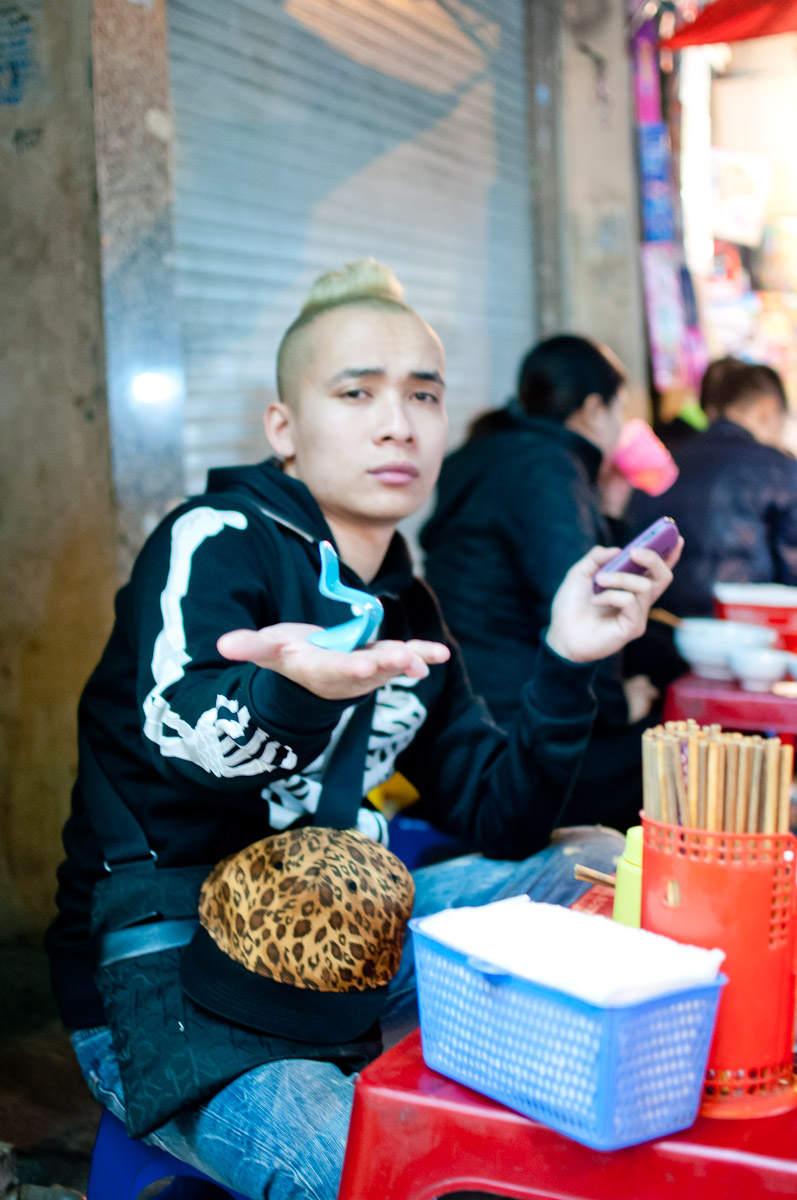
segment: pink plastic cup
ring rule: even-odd
[[[634,487],[654,496],[662,494],[673,484],[678,475],[678,469],[670,453],[648,424],[642,418],[635,418],[625,424],[622,429],[618,445],[613,456],[612,462]]]

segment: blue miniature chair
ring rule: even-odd
[[[344,623],[328,628],[310,636],[308,641],[321,647],[347,653],[367,644],[370,638],[378,632],[384,613],[381,601],[369,593],[346,586],[340,580],[339,560],[336,551],[330,542],[322,541],[319,545],[321,568],[318,589],[323,596],[351,607],[352,618]]]
[[[217,1183],[197,1169],[179,1160],[160,1148],[128,1138],[123,1123],[105,1108],[100,1121],[93,1152],[86,1200],[136,1200],[141,1191],[156,1181],[174,1177],[174,1183],[160,1194],[159,1200],[220,1200],[223,1196],[233,1200],[248,1200],[240,1193],[232,1191]]]

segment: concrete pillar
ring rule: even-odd
[[[166,0],[94,0],[93,48],[97,162],[107,374],[114,485],[118,508],[119,574],[125,578],[142,543],[169,506],[183,498],[182,422],[183,388],[178,307],[174,291],[172,220],[172,148],[173,126],[170,101]]]
[[[566,234],[565,207],[562,200],[565,187],[564,170],[562,104],[562,6],[560,0],[529,0],[527,23],[528,103],[531,175],[530,180],[535,275],[536,331],[539,339],[563,332],[566,322],[565,238]]]
[[[0,511],[0,557],[3,585],[0,589],[0,939],[39,932],[53,912],[54,870],[61,856],[60,838],[76,764],[75,711],[77,696],[100,651],[111,622],[116,573],[102,322],[92,87],[91,0],[28,0],[3,3],[0,19],[0,253],[4,286],[0,293],[0,478],[4,495]]]
[[[562,111],[563,199],[565,225],[565,323],[571,332],[589,335],[607,343],[621,358],[631,378],[631,411],[642,416],[648,412],[648,388],[642,292],[638,248],[638,208],[634,143],[634,123],[629,55],[622,0],[566,0],[562,5]]]

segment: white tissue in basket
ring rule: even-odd
[[[618,924],[602,916],[575,911],[556,905],[533,902],[525,895],[477,907],[450,909],[420,919],[418,929],[440,943],[513,974],[602,1006],[623,1006],[716,979],[725,954],[721,949],[709,950],[679,943],[660,935]]]

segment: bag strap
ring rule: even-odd
[[[99,840],[104,857],[103,864],[107,872],[148,864],[153,868],[157,860],[157,853],[150,848],[145,833],[133,813],[121,799],[113,784],[100,766],[92,749],[84,735],[78,734],[82,794],[89,817]]]
[[[362,802],[364,770],[377,693],[371,693],[368,698],[357,705],[333,750],[324,772],[321,792],[313,821],[313,825],[339,829],[348,829],[356,824],[356,817]]]
[[[248,496],[235,493],[235,503],[240,507],[256,510],[282,527],[297,536],[310,545],[318,545],[321,539],[316,537],[281,515],[275,512],[264,505]]]

